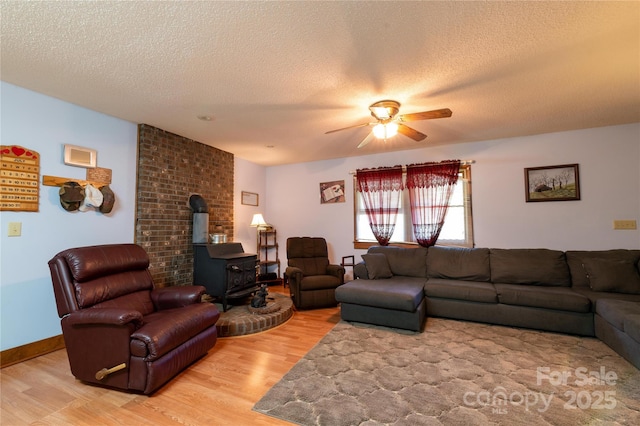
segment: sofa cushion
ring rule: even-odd
[[[588,298],[567,288],[557,287],[547,287],[506,284],[494,284],[498,297],[499,302],[509,305],[525,306],[557,310],[586,313],[591,311],[591,303]]]
[[[640,294],[640,274],[635,262],[627,260],[615,260],[594,258],[584,259],[583,267],[587,273],[591,289],[595,291],[635,294]]]
[[[495,283],[520,284],[546,286],[563,286],[567,287],[571,285],[570,275],[564,253],[560,251],[544,249],[490,249],[491,280]]]
[[[592,310],[594,312],[597,305],[598,301],[603,300],[620,300],[640,302],[640,294],[624,294],[620,293],[598,292],[592,290],[588,287],[572,287],[573,291],[583,295],[591,300]]]
[[[367,270],[367,274],[369,279],[373,279],[390,278],[393,276],[388,262],[385,254],[381,253],[369,253],[362,256]]]
[[[434,246],[428,249],[427,264],[427,273],[428,277],[475,281],[489,281],[491,276],[489,257],[489,249],[485,248],[466,248]]]
[[[98,303],[92,306],[94,308],[118,308],[123,306],[136,311],[143,315],[147,315],[154,312],[156,310],[152,300],[150,291],[140,291],[128,294]]]
[[[374,246],[369,248],[368,253],[384,253],[386,257],[393,275],[398,275],[412,277],[419,277],[426,278],[426,273],[427,265],[426,261],[427,253],[427,248],[422,247],[414,248],[406,248],[391,246]]]
[[[340,302],[389,309],[411,312],[415,311],[424,298],[424,279],[395,276],[392,281],[388,280],[370,280],[358,279],[347,283],[337,288],[335,294],[336,300]]]
[[[65,258],[74,281],[81,283],[111,275],[133,271],[146,271],[149,265],[149,259],[147,253],[142,247],[135,244],[113,244],[111,245],[100,245],[87,247],[83,247],[82,250],[72,249],[64,251],[58,254]],[[147,281],[137,284],[138,288],[133,290],[151,289],[152,285],[151,280],[147,277]]]
[[[640,314],[634,314],[632,315],[627,315],[624,319],[624,329],[628,336],[640,344]]]
[[[486,282],[459,280],[436,278],[429,278],[424,287],[426,297],[429,297],[462,300],[485,303],[498,303],[495,287],[492,283]]]
[[[637,264],[640,259],[640,250],[613,249],[615,250],[591,251],[567,251],[566,254],[567,263],[570,269],[572,284],[573,287],[589,287],[590,283],[583,265],[585,260],[594,258],[598,259],[619,260],[627,260]]]
[[[300,289],[303,291],[311,291],[318,290],[333,289],[340,285],[341,285],[341,279],[333,275],[315,275],[311,276],[304,276],[304,288]]]
[[[601,299],[596,304],[596,313],[599,315],[611,325],[621,331],[625,331],[625,318],[631,315],[640,315],[640,303],[636,302],[622,300],[608,299]]]
[[[327,275],[327,267],[329,266],[329,262],[328,258],[318,257],[314,257],[310,258],[288,258],[288,266],[298,268],[304,271],[304,276]]]

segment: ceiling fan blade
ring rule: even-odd
[[[357,147],[357,148],[361,148],[368,144],[369,143],[374,139],[374,136],[373,132],[370,132],[365,138]]]
[[[424,134],[401,123],[398,123],[398,132],[416,141],[420,141],[424,140],[427,136]]]
[[[338,129],[332,130],[325,132],[325,134],[328,134],[337,132],[354,128],[369,126],[376,123],[361,123],[363,124],[359,124]]]
[[[399,121],[403,122],[423,120],[429,119],[446,118],[451,117],[452,112],[449,108],[440,109],[429,111],[414,113],[400,115],[398,118]]]

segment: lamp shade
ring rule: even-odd
[[[379,139],[387,139],[392,137],[396,135],[398,131],[398,124],[394,122],[385,123],[385,124],[381,123],[377,124],[373,129],[374,136]]]
[[[266,226],[267,224],[264,219],[262,215],[263,214],[258,213],[253,215],[252,221],[250,225],[252,227],[259,227]]]
[[[398,124],[394,122],[391,122],[386,124],[386,128],[387,138],[393,137],[393,136],[397,135],[398,131]]]

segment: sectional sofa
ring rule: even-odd
[[[572,334],[598,337],[634,365],[640,369],[640,274],[639,270],[640,250],[564,251],[542,249],[457,248],[450,247],[410,248],[374,246],[354,268],[355,279],[336,289],[336,299],[340,302],[342,319],[418,331],[422,330],[427,316],[466,320]]]

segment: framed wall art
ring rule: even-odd
[[[322,204],[329,203],[336,203],[345,202],[345,183],[343,179],[339,181],[335,181],[320,183],[320,196]]]
[[[241,204],[246,205],[254,206],[258,206],[259,204],[259,195],[256,193],[249,192],[245,191],[241,191]]]
[[[565,201],[580,200],[579,169],[578,164],[566,164],[564,165],[524,168],[525,180],[526,202],[559,201]]]

